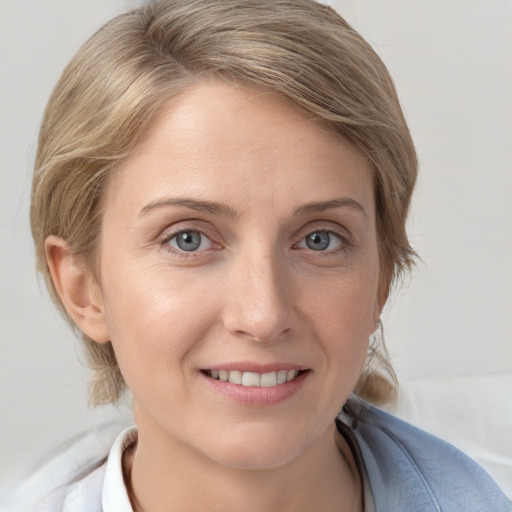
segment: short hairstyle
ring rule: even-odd
[[[67,240],[73,254],[86,260],[92,266],[101,237],[101,199],[112,169],[130,153],[159,111],[173,98],[181,94],[202,78],[215,77],[235,83],[274,92],[355,145],[365,156],[373,173],[380,258],[383,272],[393,281],[412,265],[415,254],[408,242],[405,225],[417,171],[416,152],[392,80],[381,59],[357,32],[331,8],[309,0],[163,0],[149,2],[113,19],[99,30],[81,47],[65,69],[50,98],[41,125],[32,186],[31,226],[36,248],[37,265],[46,280],[51,296],[72,324],[53,286],[45,256],[44,241],[51,234]],[[94,405],[116,402],[125,386],[111,343],[100,344],[80,333],[92,371],[90,400]],[[370,343],[367,366],[355,391],[372,401],[383,401],[393,392],[396,380],[382,342],[378,347]]]

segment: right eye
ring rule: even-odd
[[[183,230],[173,235],[166,243],[173,248],[179,251],[189,252],[193,252],[210,249],[213,245],[211,240],[205,235],[199,231],[195,230]]]

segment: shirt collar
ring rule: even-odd
[[[116,439],[110,451],[106,466],[104,482],[102,494],[102,502],[103,512],[133,512],[124,480],[122,462],[123,454],[130,445],[137,441],[137,428],[134,426],[123,430]]]

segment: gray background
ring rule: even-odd
[[[425,377],[512,372],[512,273],[511,269],[512,239],[512,2],[508,0],[341,0],[330,2],[363,34],[382,56],[394,77],[420,155],[421,173],[410,222],[411,239],[424,261],[391,299],[384,314],[386,338],[401,381]],[[0,1],[0,231],[2,247],[0,254],[0,482],[20,460],[28,460],[62,437],[109,417],[128,414],[125,406],[91,411],[85,406],[87,371],[77,361],[80,357],[78,345],[50,303],[42,283],[38,285],[34,272],[33,250],[28,225],[29,187],[38,127],[47,97],[65,64],[84,39],[110,17],[137,2],[115,0],[27,0],[19,2]]]

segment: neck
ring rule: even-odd
[[[335,439],[335,428],[334,423],[317,441],[292,462],[276,468],[264,469],[243,469],[227,467],[209,459],[185,446],[175,443],[165,449],[160,441],[139,427],[139,440],[136,448],[126,454],[124,461],[126,480],[134,512],[156,512],[172,510],[188,511],[207,510],[214,512],[237,510],[279,512],[303,510],[362,511],[362,492],[361,483],[353,457],[346,442],[338,435],[338,445]]]

